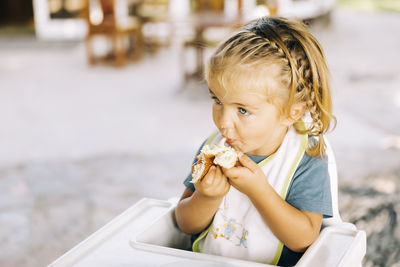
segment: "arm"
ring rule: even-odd
[[[315,240],[318,237],[322,220],[322,214],[308,212],[299,210],[289,204],[279,196],[268,182],[261,168],[243,153],[239,159],[242,166],[233,168],[228,170],[224,170],[225,175],[229,178],[231,184],[237,189],[248,196],[264,220],[276,237],[280,240],[290,249],[297,252],[305,251]]]
[[[228,182],[227,177],[223,175],[222,170],[218,167],[212,166],[209,171],[201,182],[195,184],[195,193],[186,188],[175,210],[175,215],[178,226],[184,233],[191,234],[199,233],[205,229],[211,222],[222,201],[225,194],[229,191],[230,185]]]
[[[322,220],[322,214],[308,212],[299,210],[289,204],[280,197],[270,185],[263,193],[250,198],[252,202],[272,231],[288,248],[296,252],[303,252],[315,241],[319,234]]]

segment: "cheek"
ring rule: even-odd
[[[250,142],[256,137],[259,135],[260,128],[257,122],[255,117],[249,117],[245,118],[241,118],[237,124],[237,125],[236,129],[239,136],[244,140],[241,141],[247,142],[245,143]]]
[[[247,118],[243,121],[241,129],[241,133],[244,138],[248,138],[249,140],[247,141],[252,141],[257,140],[265,136],[269,129],[269,122],[264,120],[259,117],[255,116],[253,117]]]
[[[245,130],[250,130],[254,131],[255,129],[259,128],[260,122],[259,123],[259,118],[257,115],[251,114],[248,116],[241,116],[240,119],[240,123]]]
[[[219,111],[218,107],[216,107],[215,103],[212,108],[212,112],[213,120],[215,125],[218,126],[219,122],[220,115],[220,111]]]

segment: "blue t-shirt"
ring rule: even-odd
[[[328,172],[327,158],[316,157],[312,157],[305,153],[304,154],[295,172],[290,184],[285,201],[297,209],[310,212],[322,214],[325,219],[333,216],[332,208],[329,173]],[[303,254],[295,252],[284,246],[278,265],[279,266],[294,266]],[[184,182],[184,185],[193,192],[195,191],[194,185],[189,181],[193,180],[190,172]],[[268,157],[262,156],[256,156],[248,155],[254,162],[258,163]],[[196,239],[198,235],[192,236],[192,242]],[[196,155],[200,154],[201,147],[205,144],[203,143],[198,151]]]

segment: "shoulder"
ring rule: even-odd
[[[326,216],[332,216],[332,208],[330,186],[330,180],[328,168],[328,161],[327,156],[323,158],[319,156],[315,157],[310,156],[304,152],[304,155],[296,170],[288,190],[286,201],[296,208],[312,212],[320,213]]]
[[[313,157],[305,153],[304,153],[303,157],[298,166],[295,172],[289,188],[288,194],[288,198],[311,198],[315,195],[322,194],[328,194],[324,191],[330,191],[330,180],[328,166],[328,161],[327,156],[323,158],[319,156]],[[307,195],[303,194],[307,192]]]
[[[311,174],[324,174],[328,175],[328,160],[327,156],[322,157],[320,156],[311,156],[306,153],[305,152],[298,166],[294,175],[294,179],[298,178],[304,175],[304,173]],[[310,179],[310,177],[307,178]]]
[[[304,173],[309,174],[324,174],[329,175],[328,172],[328,159],[327,155],[321,156],[311,156],[309,155],[305,152],[298,166],[294,175],[294,179],[300,178],[302,177]],[[316,138],[312,137],[308,137],[308,146],[311,147],[315,146],[317,142]],[[309,180],[311,178],[307,176]]]

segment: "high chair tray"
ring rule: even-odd
[[[203,266],[211,267],[224,266],[271,266],[269,265],[188,251],[190,244],[190,237],[178,230],[174,218],[174,210],[177,199],[166,201],[146,198],[141,200],[49,265],[51,267],[76,266],[94,267],[113,266],[145,266],[179,267],[188,266],[192,267]],[[309,248],[296,266],[361,266],[361,261],[365,253],[365,232],[341,227],[332,226],[324,229],[315,243]]]
[[[173,262],[177,258],[165,256],[155,257],[149,253],[132,249],[129,245],[129,240],[146,227],[150,223],[169,210],[172,206],[171,202],[152,199],[142,199],[128,209],[66,253],[48,266],[52,267],[71,266],[83,266],[87,267],[94,266],[98,267],[105,266],[154,266],[162,263]]]
[[[139,243],[137,247],[130,245],[130,240],[135,240],[138,234],[149,228],[153,222],[156,222],[167,214],[170,214],[175,206],[177,199],[168,201],[144,198],[115,218],[110,222],[84,240],[62,256],[50,264],[49,267],[80,266],[89,267],[130,266],[151,267],[158,266],[162,267],[189,266],[193,267],[200,266],[209,266],[213,267],[222,266],[228,266],[224,263],[211,261],[202,258],[202,255],[197,253],[200,257],[191,259],[184,255],[192,252],[169,248],[169,249],[178,251],[174,253],[163,253],[162,248],[160,253],[157,248],[153,249],[141,249]]]
[[[134,236],[130,241],[132,248],[151,252],[179,257],[182,261],[173,266],[221,266],[238,266],[261,267],[267,267],[273,265],[264,264],[231,258],[213,255],[201,253],[196,253],[191,251],[191,247],[190,236],[183,233],[178,227],[175,220],[174,209],[171,209],[156,220],[139,234]]]

